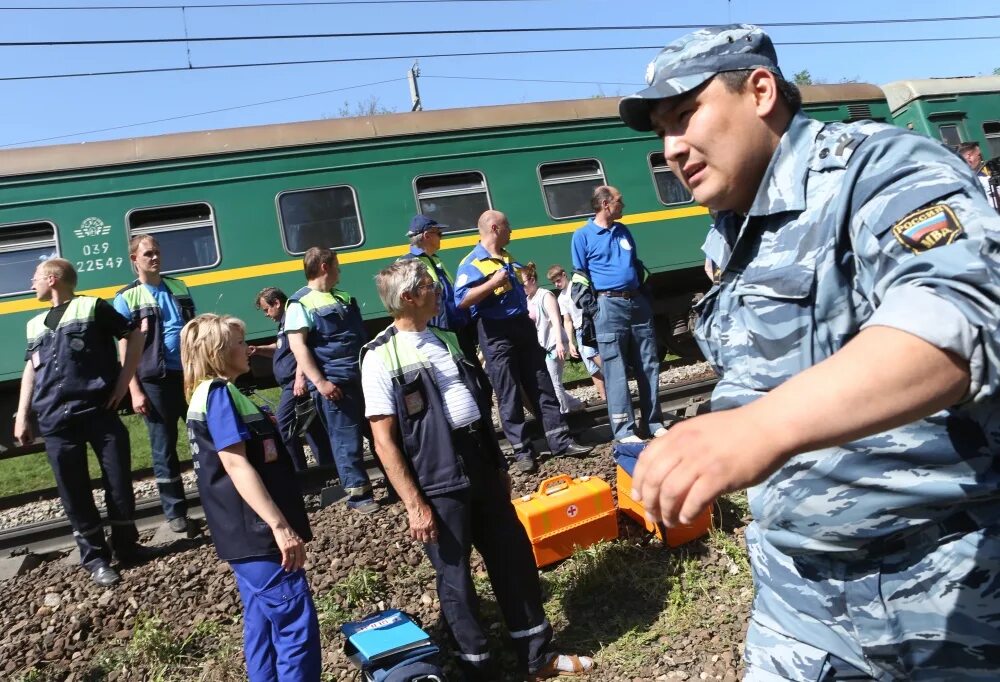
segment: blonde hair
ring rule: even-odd
[[[181,332],[181,359],[183,368],[185,393],[189,401],[196,387],[205,379],[226,378],[229,371],[228,362],[228,353],[233,337],[233,330],[237,330],[245,336],[246,330],[244,322],[235,316],[208,313],[199,315],[185,324]]]
[[[77,273],[71,262],[62,258],[50,258],[41,262],[37,268],[39,273],[43,275],[52,275],[59,279],[71,287],[76,287],[77,283]]]

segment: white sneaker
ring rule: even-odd
[[[656,438],[666,434],[669,430],[665,427],[660,425],[652,434],[652,438]]]
[[[646,441],[635,435],[631,435],[624,438],[618,440],[617,442],[623,444],[640,444]]]

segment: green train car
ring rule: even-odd
[[[10,424],[23,365],[25,322],[43,308],[30,291],[29,280],[37,262],[57,254],[75,263],[80,275],[78,291],[108,298],[133,278],[126,243],[135,234],[154,234],[162,245],[164,269],[190,285],[199,310],[233,313],[247,321],[250,340],[274,337],[274,325],[254,308],[255,293],[265,286],[278,286],[290,294],[303,284],[300,255],[313,244],[337,249],[342,266],[341,287],[357,296],[368,325],[378,329],[387,322],[373,284],[373,274],[408,250],[405,230],[413,214],[423,212],[450,226],[442,242],[442,259],[452,269],[477,241],[475,224],[482,210],[493,208],[506,212],[514,229],[510,251],[522,261],[570,266],[569,236],[589,216],[589,195],[597,184],[610,183],[622,189],[629,208],[624,220],[636,236],[644,262],[652,271],[659,336],[669,345],[684,351],[691,300],[707,287],[700,248],[710,221],[665,165],[661,145],[653,135],[633,132],[618,121],[616,99],[584,100],[422,112],[222,130],[0,152],[0,411],[0,456],[12,449]],[[889,119],[889,110],[881,90],[871,84],[810,86],[803,90],[806,110],[822,120]]]
[[[954,148],[963,142],[979,142],[984,159],[1000,157],[1000,76],[943,78],[898,81],[884,85],[883,89],[892,113],[892,120],[895,124],[924,134]]]

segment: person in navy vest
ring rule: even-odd
[[[533,411],[541,420],[548,445],[554,455],[586,456],[593,448],[579,444],[572,438],[556,397],[554,388],[545,363],[545,353],[539,345],[534,324],[529,317],[527,299],[520,276],[521,265],[505,250],[511,239],[511,228],[507,217],[499,211],[489,210],[481,215],[478,225],[480,242],[461,262],[456,281],[455,300],[460,308],[468,310],[477,323],[480,347],[486,360],[486,371],[496,393],[502,427],[514,451],[515,465],[522,472],[533,472],[537,467],[537,454],[525,431],[523,395],[531,401]]]
[[[341,484],[348,496],[347,507],[363,514],[375,513],[380,509],[374,499],[368,474],[363,464],[362,437],[363,412],[358,358],[362,345],[367,338],[357,301],[348,293],[336,288],[340,275],[336,253],[326,247],[312,247],[304,254],[303,264],[307,285],[291,296],[286,305],[285,332],[298,366],[311,384],[311,392],[328,433]]]
[[[121,579],[110,565],[112,548],[121,563],[136,563],[149,557],[147,549],[137,544],[138,535],[134,520],[135,506],[131,475],[131,454],[128,433],[116,412],[138,363],[142,347],[142,331],[135,329],[103,299],[76,295],[77,273],[70,262],[56,257],[39,264],[30,283],[39,301],[51,302],[51,307],[28,321],[26,361],[15,422],[15,440],[23,446],[35,441],[30,416],[34,411],[65,512],[79,548],[81,563],[98,585],[111,586]],[[107,544],[100,515],[94,503],[87,463],[87,444],[92,445],[103,475],[107,513],[111,529],[111,549]],[[124,339],[123,361],[119,367],[114,340]]]
[[[302,372],[298,370],[294,355],[289,347],[284,327],[285,307],[287,296],[277,287],[265,287],[258,294],[254,305],[278,325],[277,337],[273,344],[249,346],[251,355],[257,354],[272,357],[274,377],[281,390],[276,416],[281,437],[297,470],[304,470],[307,465],[299,434],[293,432],[296,427],[296,407],[304,401],[312,401]],[[321,465],[335,465],[329,438],[320,420],[312,419],[305,436],[316,461]]]
[[[516,649],[520,670],[532,680],[585,673],[594,666],[591,658],[549,653],[552,630],[544,614],[541,590],[530,543],[510,500],[510,478],[492,426],[490,392],[459,348],[455,334],[428,325],[440,311],[440,287],[422,262],[411,259],[396,262],[375,276],[379,296],[394,322],[362,350],[362,378],[367,416],[371,425],[377,454],[388,477],[406,507],[411,537],[421,542],[437,574],[437,589],[443,613],[455,642],[460,667],[468,680],[495,680],[500,676],[492,666],[487,637],[477,617],[478,603],[469,564],[470,550],[475,547],[484,559],[493,590]]]
[[[444,227],[428,216],[416,215],[411,221],[407,234],[410,241],[410,251],[400,259],[416,258],[425,264],[431,277],[440,287],[439,313],[429,322],[430,325],[455,333],[463,353],[470,362],[478,366],[476,330],[468,310],[462,308],[455,302],[453,279],[437,254],[441,247],[441,241]]]
[[[185,393],[189,403],[187,418],[188,435],[205,516],[218,556],[232,567],[244,608],[244,653],[250,682],[317,682],[322,671],[318,620],[303,566],[306,561],[305,543],[313,538],[292,461],[270,419],[233,385],[236,378],[249,370],[249,354],[245,339],[245,325],[241,320],[227,315],[203,314],[186,324],[181,333]]]
[[[138,278],[116,294],[113,303],[117,311],[145,333],[145,343],[138,369],[129,386],[132,409],[144,418],[149,436],[154,472],[162,507],[170,529],[177,533],[188,533],[187,507],[177,451],[178,421],[183,420],[187,410],[183,389],[180,350],[180,332],[183,325],[195,316],[195,306],[189,290],[181,280],[161,275],[161,254],[158,242],[151,234],[133,236],[129,244],[130,258]]]

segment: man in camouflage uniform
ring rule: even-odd
[[[932,680],[996,679],[1000,646],[1000,387],[1000,223],[962,159],[926,137],[874,122],[821,124],[800,113],[798,93],[781,78],[771,40],[756,26],[730,26],[697,31],[667,46],[649,67],[648,88],[621,101],[620,116],[636,130],[655,130],[664,141],[666,160],[700,203],[720,212],[704,249],[713,263],[713,287],[700,304],[699,340],[721,377],[712,399],[713,412],[676,425],[650,445],[638,463],[634,492],[648,512],[669,525],[686,522],[720,494],[748,487],[753,519],[746,536],[757,590],[746,645],[747,680],[909,679]]]

